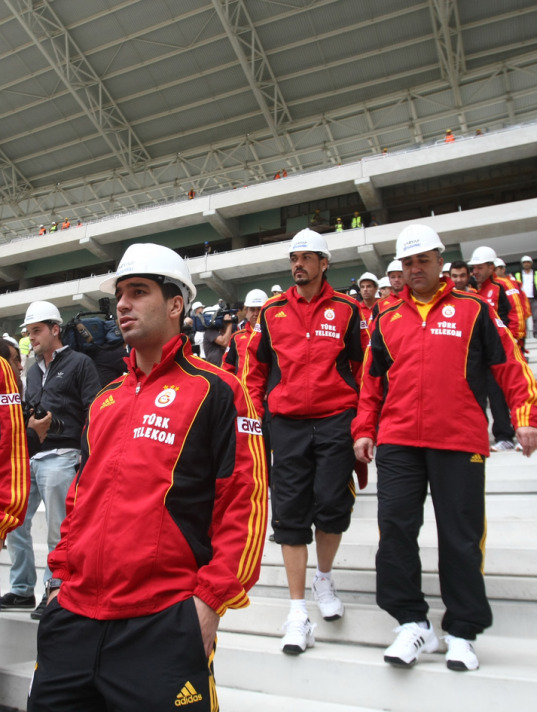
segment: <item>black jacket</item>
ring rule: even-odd
[[[49,433],[41,446],[42,451],[58,448],[81,448],[80,438],[89,406],[101,388],[98,372],[92,360],[86,355],[67,347],[57,353],[50,364],[44,387],[42,383],[43,373],[37,362],[30,368],[27,375],[26,402],[32,406],[39,404],[46,410],[51,412],[53,416],[62,420],[64,424],[63,434]]]

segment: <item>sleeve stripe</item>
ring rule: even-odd
[[[265,530],[267,514],[266,497],[267,479],[263,438],[255,435],[248,435],[249,448],[253,459],[253,468],[254,488],[251,498],[252,507],[248,524],[248,542],[240,561],[237,576],[239,580],[243,584],[250,579],[253,574],[258,561],[262,553],[264,542],[260,534]],[[257,418],[255,408],[245,387],[243,388],[248,408],[248,418]]]
[[[5,508],[0,524],[0,535],[3,539],[7,532],[21,524],[24,518],[29,491],[29,464],[26,437],[21,404],[14,403],[3,407],[8,408],[11,434],[9,443],[3,443],[1,450],[3,462],[9,462],[9,468],[11,473],[10,482],[10,503]],[[14,375],[10,365],[4,359],[0,357],[0,366],[7,393],[18,393],[18,389]]]

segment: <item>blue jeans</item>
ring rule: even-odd
[[[7,536],[8,551],[11,559],[10,580],[11,592],[21,596],[33,596],[37,578],[31,530],[32,520],[40,503],[44,501],[48,533],[47,537],[48,551],[53,551],[60,539],[60,526],[66,514],[65,502],[68,490],[75,476],[80,454],[77,449],[64,454],[52,453],[40,459],[32,458],[30,462],[31,480],[28,507],[24,523]],[[44,574],[44,583],[52,576],[47,564]]]

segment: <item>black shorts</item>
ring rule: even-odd
[[[355,498],[355,488],[353,476],[354,456],[350,426],[355,414],[355,410],[348,410],[336,415],[318,419],[294,420],[278,416],[272,416],[273,463],[271,492],[273,511],[273,526],[276,543],[294,545],[309,544],[312,540],[312,525],[324,532],[339,534],[348,529]]]
[[[101,621],[74,614],[61,607],[56,598],[46,607],[38,629],[38,655],[28,703],[28,712],[167,712],[173,709],[194,709],[198,712],[217,712],[218,706],[212,670],[213,655],[207,661],[195,605],[191,598],[153,615],[127,619]]]

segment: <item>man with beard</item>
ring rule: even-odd
[[[248,347],[244,378],[259,415],[263,414],[265,394],[272,419],[273,456],[272,479],[273,525],[276,543],[281,544],[291,601],[281,648],[286,654],[299,654],[314,645],[313,626],[308,617],[305,598],[307,551],[314,526],[318,568],[313,583],[313,594],[324,620],[335,621],[343,615],[345,607],[336,593],[332,578],[332,567],[343,533],[349,527],[355,489],[352,473],[354,462],[349,425],[357,409],[359,387],[357,380],[363,355],[360,339],[360,320],[358,302],[347,295],[335,292],[326,279],[330,253],[323,237],[309,228],[296,234],[288,248],[294,285],[278,297],[272,298],[263,306]]]

